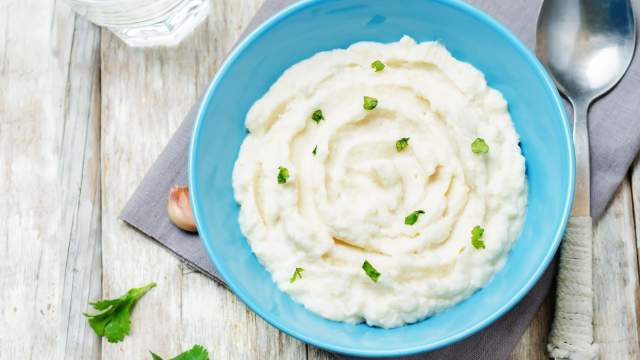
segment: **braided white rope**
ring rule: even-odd
[[[560,260],[557,281],[556,308],[551,330],[548,341],[547,349],[551,358],[558,359],[587,360],[597,358],[598,354],[597,346],[593,342],[593,295],[592,272],[592,219],[588,217],[572,217],[569,221],[561,246]]]

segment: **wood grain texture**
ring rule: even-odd
[[[593,271],[594,299],[594,337],[600,348],[600,360],[636,359],[640,358],[638,330],[637,296],[639,287],[638,278],[638,267],[631,187],[628,179],[624,179],[607,210],[594,229]]]
[[[636,242],[636,248],[640,249],[640,182],[640,155],[639,153],[635,160],[631,166],[630,174],[631,188],[631,197],[633,205],[633,212],[635,228]]]
[[[630,172],[630,176],[631,188],[633,211],[635,228],[636,248],[640,250],[640,153],[632,165]]]
[[[334,356],[294,340],[260,320],[229,291],[180,263],[172,255],[116,219],[120,211],[187,111],[201,93],[262,0],[212,0],[212,16],[178,47],[148,50],[128,48],[107,30],[102,31],[74,14],[59,0],[4,0],[0,2],[0,193],[4,194],[0,212],[0,359],[147,359],[149,350],[170,357],[198,342],[209,348],[213,359],[294,359],[333,360]],[[595,331],[603,359],[640,359],[638,328],[638,250],[640,240],[640,208],[640,161],[636,160],[629,180],[624,181],[603,218],[596,224],[594,245]],[[159,282],[134,311],[132,334],[123,343],[111,344],[96,337],[81,314],[90,300],[117,295],[151,281]],[[514,360],[545,359],[543,349],[550,320],[552,302],[547,300],[509,359]]]
[[[130,287],[157,280],[159,286],[147,294],[133,312],[131,335],[123,343],[113,344],[103,341],[102,354],[104,359],[145,358],[150,350],[169,358],[198,342],[208,348],[214,359],[304,359],[306,351],[305,346],[271,327],[251,312],[225,288],[184,266],[171,254],[117,219],[119,212],[186,113],[204,90],[219,65],[262,1],[217,0],[212,2],[212,14],[206,23],[198,27],[193,34],[176,48],[138,49],[128,48],[111,33],[103,29],[102,38],[102,91],[103,251],[105,297],[118,295]]]
[[[0,359],[70,359],[99,357],[99,341],[82,316],[88,301],[99,297],[101,288],[99,114],[100,101],[99,72],[99,30],[85,20],[79,19],[64,5],[49,1],[4,0],[0,4],[0,191],[3,195],[0,210],[0,318]]]
[[[635,231],[635,238],[636,258],[639,264],[640,269],[640,191],[640,155],[636,157],[630,171],[631,193],[632,200]],[[637,291],[634,298],[636,303],[636,316],[635,323],[640,337],[640,291]]]

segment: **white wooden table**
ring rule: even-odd
[[[170,357],[198,342],[208,348],[214,359],[329,359],[333,357],[282,334],[254,315],[226,289],[180,263],[174,256],[117,219],[119,212],[186,113],[263,0],[212,0],[212,16],[178,47],[146,50],[128,48],[108,31],[100,29],[73,14],[61,0],[1,0],[0,11],[0,359],[147,359],[149,350]],[[606,359],[635,359],[640,357],[638,330],[638,250],[640,215],[640,165],[635,165],[595,230],[594,273],[596,338]],[[131,335],[116,345],[96,338],[82,314],[90,300],[114,296],[154,280],[159,284],[140,301],[133,314]],[[553,301],[549,298],[514,352],[512,359],[541,359]]]

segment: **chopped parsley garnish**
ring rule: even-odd
[[[472,246],[476,249],[483,249],[485,248],[485,244],[483,240],[482,239],[483,233],[484,235],[484,230],[481,226],[476,226],[472,229],[471,234],[472,235],[471,240]]]
[[[404,223],[407,225],[413,225],[417,222],[419,215],[426,213],[422,210],[417,210],[405,217],[405,219]]]
[[[375,60],[371,65],[371,67],[376,71],[374,72],[379,72],[383,70],[385,68],[385,64],[380,61],[381,60]]]
[[[366,260],[365,260],[362,266],[362,268],[365,272],[370,278],[373,282],[377,282],[381,274]]]
[[[316,145],[313,150],[312,153],[314,156],[316,155],[318,146]]]
[[[471,147],[471,149],[473,153],[478,154],[484,153],[488,153],[489,149],[489,147],[487,143],[481,138],[477,138],[472,142]]]
[[[98,336],[105,336],[109,342],[113,343],[122,341],[129,333],[131,325],[130,316],[132,310],[137,301],[151,289],[156,286],[156,283],[151,283],[143,287],[131,289],[125,294],[118,298],[101,300],[89,304],[101,313],[93,314],[84,313],[83,315],[88,318],[89,324]]]
[[[207,350],[201,345],[194,345],[191,349],[184,352],[169,360],[209,360],[209,355]],[[152,360],[164,360],[160,356],[150,351],[152,356]]]
[[[407,138],[402,138],[398,140],[397,140],[395,145],[398,152],[400,152],[406,148],[409,144],[409,142],[410,138],[406,137]]]
[[[364,101],[363,106],[365,110],[373,110],[378,104],[378,100],[375,98],[367,96],[364,96]]]
[[[280,166],[278,168],[279,171],[277,176],[277,180],[278,184],[285,184],[287,181],[289,177],[289,172],[287,168]]]
[[[324,120],[324,117],[322,111],[319,109],[313,112],[311,117],[314,122],[318,123],[322,120]]]
[[[302,274],[304,271],[304,269],[302,268],[296,267],[294,272],[290,279],[290,283],[292,283],[297,279],[302,279]]]

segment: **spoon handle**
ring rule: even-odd
[[[590,215],[590,168],[589,145],[587,116],[589,103],[585,101],[572,101],[573,109],[573,135],[575,147],[576,167],[576,178],[575,193],[572,211],[561,246],[557,283],[556,305],[554,317],[547,347],[550,356],[555,359],[594,359],[597,355],[597,348],[593,343],[594,336],[593,325],[592,242],[592,219]]]
[[[572,216],[590,216],[590,155],[588,125],[588,114],[589,102],[581,100],[572,101],[573,113],[573,139],[575,148],[576,168],[576,180],[574,198],[572,210]]]
[[[560,258],[557,281],[557,288],[555,312],[547,347],[550,357],[554,359],[595,359],[597,355],[597,346],[593,344],[593,298],[592,275],[592,218],[588,216],[570,217],[561,246]]]

